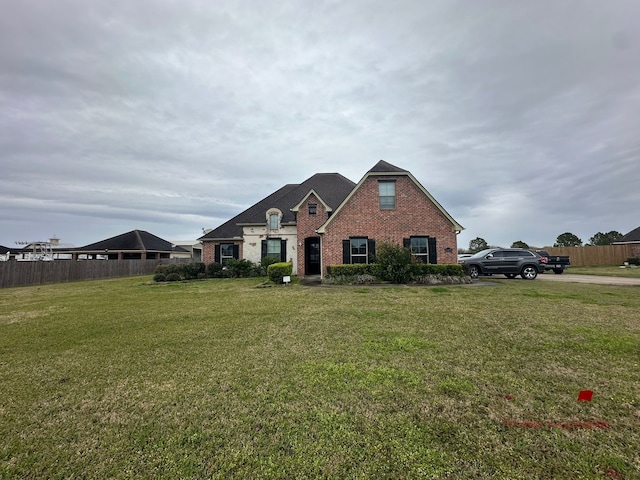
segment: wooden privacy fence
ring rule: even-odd
[[[545,247],[544,250],[548,252],[551,256],[569,256],[572,266],[622,265],[629,258],[638,256],[638,245],[623,244],[623,245],[592,246],[578,247]]]
[[[70,260],[40,261],[10,261],[0,262],[0,288],[69,282],[93,279],[123,277],[153,274],[156,267],[161,261],[155,259],[151,260],[97,260],[75,261]],[[173,263],[176,259],[162,261],[162,263]]]

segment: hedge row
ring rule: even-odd
[[[156,268],[153,279],[157,282],[186,280],[208,278],[233,278],[262,277],[266,275],[269,261],[266,261],[260,264],[255,264],[248,260],[242,259],[238,260],[234,259],[230,259],[225,266],[215,262],[207,265],[199,262],[191,263],[161,264]]]
[[[409,271],[409,281],[414,281],[419,277],[429,275],[456,276],[466,276],[462,265],[456,264],[435,264],[413,263],[408,265]],[[363,275],[367,275],[380,278],[383,277],[382,265],[372,263],[370,264],[346,264],[327,266],[328,274],[332,276],[349,277]]]
[[[200,262],[190,263],[164,264],[157,267],[154,273],[154,282],[187,280],[203,278],[236,278],[268,276],[273,283],[282,283],[283,277],[292,275],[292,262],[286,262],[271,263],[267,261],[257,265],[248,260],[240,260],[230,259],[224,267],[218,263],[205,264]],[[424,277],[433,276],[462,277],[466,275],[461,264],[434,264],[412,263],[408,265],[400,265],[405,271],[402,278],[408,283],[421,281]],[[345,279],[358,277],[371,280],[380,279],[389,281],[389,265],[386,269],[380,264],[373,263],[369,264],[348,264],[327,266],[329,276]]]

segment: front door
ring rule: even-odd
[[[309,237],[305,239],[305,275],[318,275],[321,273],[320,258],[320,237]]]

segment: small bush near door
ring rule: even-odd
[[[279,262],[269,265],[267,268],[267,274],[270,280],[275,283],[279,284],[283,283],[283,277],[292,275],[292,262]]]

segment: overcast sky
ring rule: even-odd
[[[338,172],[356,182],[380,159],[409,170],[465,229],[458,237],[458,247],[467,247],[471,238],[482,237],[491,245],[509,246],[518,239],[537,246],[551,245],[560,233],[571,231],[585,242],[598,231],[626,233],[640,224],[640,1],[485,1],[350,1],[32,0],[0,0],[0,244],[11,248],[18,241],[45,240],[54,235],[64,243],[81,246],[139,228],[168,240],[195,239],[289,182],[298,184],[317,172]]]

